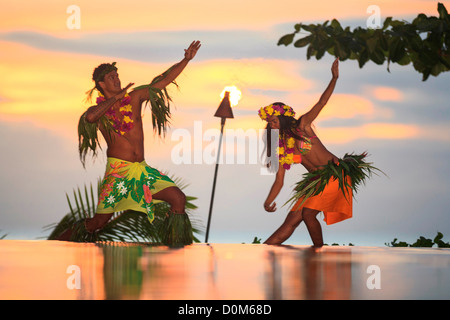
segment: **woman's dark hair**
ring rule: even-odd
[[[297,128],[300,122],[301,118],[297,119],[293,117],[289,116],[280,115],[276,117],[278,117],[280,125],[279,134],[281,136],[288,137],[292,137],[298,140],[304,140],[304,138],[297,134],[296,128]],[[272,142],[271,141],[271,129],[270,124],[267,124],[266,129],[266,152],[267,158],[271,157]],[[284,106],[285,104],[281,102],[276,102],[272,105],[279,105]]]

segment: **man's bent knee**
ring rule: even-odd
[[[103,214],[96,213],[93,218],[87,218],[85,224],[86,228],[88,232],[93,232],[100,229],[104,227],[113,215],[112,213],[108,214]]]
[[[178,188],[175,189],[174,188],[170,195],[170,199],[168,199],[168,201],[171,207],[171,211],[174,213],[184,213],[187,199],[186,201],[186,195]]]

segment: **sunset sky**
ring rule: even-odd
[[[177,164],[172,151],[180,144],[173,133],[188,132],[192,150],[206,159],[218,141],[206,134],[220,130],[220,119],[213,117],[220,102],[220,94],[225,86],[235,85],[242,91],[242,99],[233,110],[235,118],[227,120],[226,130],[253,132],[266,126],[257,115],[258,108],[280,100],[294,108],[298,115],[306,111],[318,100],[331,78],[332,56],[307,61],[305,49],[277,46],[278,38],[293,31],[295,23],[319,23],[337,18],[343,26],[365,27],[371,14],[367,9],[372,5],[379,7],[382,23],[387,16],[412,21],[418,14],[437,15],[437,1],[374,1],[358,0],[302,2],[298,1],[199,1],[77,1],[45,0],[41,1],[2,1],[0,13],[0,159],[0,235],[7,234],[7,239],[34,239],[46,236],[41,227],[60,220],[69,210],[65,195],[78,186],[94,183],[103,175],[106,158],[104,153],[84,168],[78,158],[76,129],[79,117],[89,105],[85,101],[85,92],[93,87],[91,77],[94,68],[101,63],[116,61],[123,87],[128,83],[145,84],[183,58],[184,50],[194,40],[201,40],[202,47],[177,80],[179,87],[169,86],[173,101],[172,126],[163,140],[153,135],[148,109],[144,114],[146,159],[149,164],[185,181],[189,186],[184,190],[186,194],[197,197],[195,214],[206,227],[215,163]],[[388,175],[376,176],[356,194],[353,218],[335,225],[323,227],[324,241],[330,243],[382,246],[395,238],[411,242],[421,235],[431,238],[439,231],[444,234],[444,241],[450,241],[450,191],[450,109],[449,72],[424,81],[412,66],[380,66],[370,62],[361,70],[354,60],[340,62],[340,76],[333,95],[315,123],[317,134],[330,151],[339,156],[352,152],[369,152],[369,160]],[[288,209],[281,205],[288,199],[293,186],[306,170],[296,165],[288,174],[282,191],[277,199],[278,211],[269,214],[263,210],[263,203],[274,180],[274,176],[260,175],[260,164],[225,164],[220,165],[209,238],[211,242],[250,242],[256,236],[265,240],[284,220]],[[311,244],[305,226],[301,224],[287,244]],[[79,9],[79,28],[74,27],[74,3]],[[442,2],[450,10],[450,2]]]

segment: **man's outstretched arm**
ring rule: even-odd
[[[151,85],[153,87],[159,89],[164,89],[168,85],[174,81],[181,73],[187,65],[195,56],[201,45],[199,41],[193,41],[187,49],[185,49],[185,54],[183,59],[179,63],[175,64],[165,76],[160,80]],[[148,100],[149,96],[148,89],[144,88],[136,90],[142,100]]]

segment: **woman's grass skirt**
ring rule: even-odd
[[[297,211],[304,207],[317,210],[324,212],[324,219],[327,224],[332,224],[352,217],[352,200],[361,185],[364,184],[374,171],[381,171],[363,160],[367,157],[367,152],[359,155],[347,154],[337,163],[330,161],[324,166],[316,171],[305,173],[302,180],[297,183],[293,191],[293,196],[285,203],[293,206],[290,211]]]

